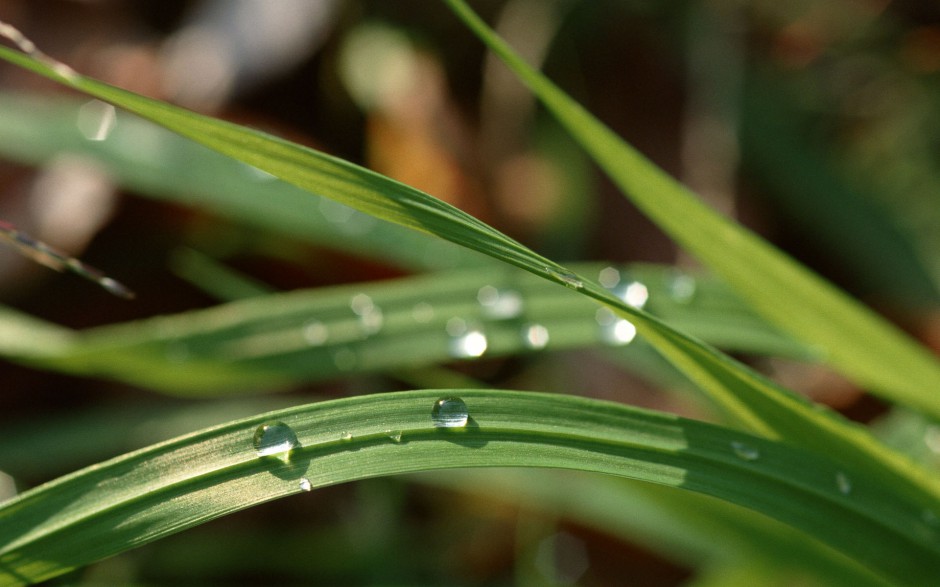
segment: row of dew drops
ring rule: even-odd
[[[448,340],[448,355],[458,359],[472,359],[482,357],[490,347],[490,341],[481,320],[453,315],[444,325]],[[525,313],[524,295],[517,290],[486,285],[478,290],[476,297],[483,320],[494,322],[520,319]],[[606,266],[598,275],[599,282],[630,306],[640,309],[645,307],[650,296],[649,288],[643,282],[623,277],[620,270]],[[607,307],[597,308],[594,316],[600,341],[611,346],[623,346],[632,343],[637,333],[633,323],[618,316]],[[351,298],[349,306],[358,321],[361,337],[367,338],[381,332],[385,321],[383,310],[366,293],[358,293]],[[667,275],[666,290],[673,303],[688,304],[693,300],[697,285],[694,277],[677,271]],[[542,350],[550,344],[550,331],[545,325],[535,322],[526,322],[520,326],[519,335],[523,346],[530,350]],[[330,327],[320,320],[313,320],[303,326],[302,334],[306,345],[314,348],[331,344]],[[412,306],[411,317],[416,323],[427,324],[436,318],[436,309],[429,302],[423,301]],[[356,354],[349,347],[340,347],[334,352],[333,360],[339,370],[350,370],[356,367]]]
[[[289,462],[292,451],[300,446],[299,440],[294,430],[288,425],[280,421],[269,421],[257,426],[252,439],[252,443],[256,452],[259,457],[271,457],[279,459],[285,463]],[[469,411],[466,404],[460,397],[443,397],[434,402],[431,412],[432,422],[435,428],[456,429],[464,428],[470,420]],[[299,488],[303,491],[312,491],[313,487],[308,477],[302,477],[299,482]],[[397,443],[401,441],[401,432],[388,430],[386,433],[392,441]],[[345,442],[351,441],[353,436],[350,432],[346,431],[340,435],[340,439]]]
[[[296,434],[290,426],[280,421],[270,421],[259,425],[255,431],[252,442],[257,455],[261,457],[274,457],[286,463],[290,460],[292,451],[301,445]],[[461,398],[452,396],[438,399],[433,404],[431,411],[431,420],[434,428],[453,429],[465,428],[470,421],[470,414],[466,403]],[[731,452],[739,459],[748,462],[755,462],[761,458],[760,449],[743,441],[731,441],[730,446]],[[850,477],[840,470],[834,474],[833,483],[835,488],[841,495],[849,496],[854,489]],[[940,517],[932,510],[926,509],[922,512],[921,519],[929,530],[940,529]],[[307,477],[302,477],[298,483],[299,489],[306,492],[312,491],[313,485]],[[386,434],[395,443],[401,442],[402,432],[388,430]],[[340,434],[341,441],[347,442],[353,440],[353,435],[347,431]]]

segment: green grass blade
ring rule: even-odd
[[[0,334],[10,333],[0,340],[0,355],[42,368],[115,379],[151,388],[185,394],[223,394],[264,385],[282,385],[437,364],[475,356],[460,349],[461,334],[453,323],[486,337],[486,358],[590,347],[605,347],[630,356],[645,343],[617,337],[613,314],[602,315],[599,323],[596,303],[574,292],[512,268],[499,271],[478,269],[442,272],[430,275],[253,297],[207,309],[73,332],[8,311],[0,313]],[[574,266],[585,274],[617,273],[621,285],[643,284],[650,297],[648,310],[693,334],[735,350],[809,358],[811,352],[748,312],[727,287],[713,279],[677,273],[673,268],[647,265],[614,268],[594,263]],[[687,284],[694,278],[694,295],[675,298],[675,282]],[[52,335],[40,336],[45,331],[56,332],[57,344],[51,344]]]
[[[889,480],[839,465],[819,455],[715,426],[611,403],[570,396],[484,390],[431,390],[356,397],[303,406],[226,424],[119,457],[36,488],[0,506],[0,585],[12,585],[41,580],[252,505],[303,492],[301,485],[320,487],[363,478],[438,469],[503,466],[566,468],[627,477],[712,495],[765,514],[812,535],[887,578],[900,582],[927,582],[940,573],[940,542],[923,517],[925,509],[939,504],[907,499],[893,492]],[[257,427],[273,419],[285,423],[296,433],[298,445],[289,455],[258,457],[252,443]],[[462,396],[471,415],[467,428],[443,429],[432,426],[431,406],[443,393]]]
[[[563,284],[610,307],[633,322],[638,332],[714,401],[734,423],[769,438],[782,438],[834,456],[852,467],[878,474],[888,471],[895,477],[896,490],[931,500],[940,494],[937,482],[898,455],[879,444],[862,429],[780,387],[703,343],[671,328],[660,320],[631,306],[596,283],[592,282],[545,258],[462,211],[413,188],[354,165],[270,135],[203,116],[72,73],[63,76],[64,65],[55,67],[1,47],[1,58],[129,110],[222,153],[259,168],[297,186],[406,227],[431,234],[478,251],[552,281]],[[739,239],[741,232],[726,222],[716,243]],[[248,376],[233,369],[227,372],[233,385]],[[195,377],[208,376],[195,365],[189,372]],[[754,267],[756,258],[745,258],[743,267]],[[904,374],[919,380],[916,368]],[[680,205],[672,212],[682,214]]]
[[[852,379],[891,400],[911,405],[940,419],[940,397],[934,391],[940,388],[940,363],[930,353],[868,309],[795,262],[757,236],[722,217],[616,135],[540,73],[532,69],[461,0],[444,0],[467,26],[524,82],[630,199],[666,232],[735,288],[763,316],[800,340],[826,351],[828,362]]]

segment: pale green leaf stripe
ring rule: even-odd
[[[495,52],[547,107],[630,199],[675,240],[724,278],[762,315],[795,337],[828,353],[828,362],[854,380],[889,399],[910,405],[940,419],[940,363],[919,345],[865,307],[798,264],[749,231],[730,222],[698,200],[689,191],[612,132],[543,75],[530,67],[461,0],[444,0],[468,26]]]
[[[938,482],[895,453],[878,444],[860,427],[851,425],[829,411],[815,409],[808,401],[782,388],[709,347],[673,329],[648,314],[630,306],[595,283],[571,273],[465,213],[419,191],[352,164],[263,133],[199,115],[79,75],[62,76],[47,65],[0,46],[0,57],[9,61],[127,109],[205,145],[262,169],[298,186],[391,221],[438,236],[518,266],[547,279],[577,287],[579,291],[617,310],[635,323],[638,332],[716,402],[733,422],[767,437],[782,438],[831,454],[852,466],[878,473],[888,469],[896,476],[897,488],[928,499],[939,494]]]
[[[940,574],[940,540],[923,513],[934,504],[905,499],[880,477],[838,465],[820,455],[715,426],[616,404],[572,396],[487,390],[435,390],[354,397],[297,407],[223,425],[134,452],[72,474],[32,490],[0,506],[0,584],[12,585],[43,579],[238,510],[301,491],[302,478],[314,488],[369,477],[447,468],[506,466],[565,468],[616,475],[677,487],[714,496],[760,512],[806,532],[866,565],[870,570],[898,583],[924,583]],[[257,426],[275,419],[292,427],[300,444],[287,463],[273,457],[258,458],[251,442]],[[457,430],[438,429],[432,426],[431,407],[442,394],[462,396],[471,413],[468,428]],[[840,475],[852,485],[847,492],[839,487]]]
[[[264,295],[200,310],[106,326],[75,332],[0,308],[0,355],[40,368],[120,380],[137,385],[188,395],[218,394],[395,369],[426,366],[462,358],[456,347],[461,337],[447,334],[448,321],[458,319],[487,338],[484,356],[491,357],[613,344],[613,324],[602,326],[597,321],[594,301],[508,266],[502,270],[460,270],[377,282]],[[674,269],[651,266],[619,267],[623,285],[636,280],[649,288],[649,310],[699,336],[741,350],[808,356],[809,351],[760,321],[721,283],[704,277],[696,279],[693,299],[677,302],[668,295]],[[547,339],[538,347],[529,342],[530,328],[543,328]],[[482,287],[501,298],[503,305],[479,303]],[[638,339],[622,351],[641,357],[649,348]],[[367,300],[371,313],[359,317],[352,308],[354,299]],[[597,274],[605,265],[576,265],[587,273]]]

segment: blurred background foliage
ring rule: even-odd
[[[876,0],[668,0],[483,0],[472,4],[504,38],[619,134],[710,202],[900,324],[934,349],[940,349],[940,205],[940,8],[933,2]],[[692,263],[621,197],[527,93],[442,4],[429,0],[163,0],[2,0],[0,19],[16,25],[45,52],[86,74],[113,84],[276,134],[354,161],[446,200],[556,260],[670,264],[689,269]],[[138,300],[127,304],[70,275],[58,275],[0,249],[0,300],[10,308],[71,328],[81,329],[199,308],[258,293],[377,281],[435,270],[487,267],[490,261],[441,243],[376,226],[376,221],[324,200],[320,219],[293,219],[291,210],[265,211],[266,178],[189,148],[118,112],[119,138],[96,147],[81,118],[100,107],[30,74],[6,65],[0,69],[0,215],[36,237],[102,268],[138,292]],[[670,585],[714,581],[747,581],[766,562],[746,547],[754,521],[714,501],[661,489],[568,475],[465,473],[358,482],[263,506],[101,563],[68,579],[83,582],[195,583],[484,584]],[[429,373],[364,373],[315,383],[298,381],[286,393],[206,401],[173,398],[122,383],[67,376],[2,364],[0,463],[8,494],[124,451],[231,418],[317,399],[423,385]],[[602,349],[585,348],[449,364],[429,380],[578,393],[707,418],[674,380],[631,370]],[[816,364],[739,354],[787,385],[880,427],[889,440],[934,463],[940,450],[937,429],[883,406]],[[62,129],[77,124],[87,139],[75,144]],[[700,521],[676,513],[676,508],[714,512]],[[618,503],[603,516],[584,504]],[[233,192],[244,195],[243,209],[226,203]],[[738,535],[722,544],[710,534]]]

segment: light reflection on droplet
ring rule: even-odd
[[[523,344],[531,349],[537,350],[545,348],[549,341],[549,333],[547,328],[540,324],[528,324],[523,326],[522,331]]]
[[[350,441],[354,438],[353,437],[352,433],[345,431],[340,436],[341,440],[346,441]]]
[[[303,333],[304,340],[311,346],[319,346],[324,344],[328,338],[328,328],[321,321],[311,321],[304,326]]]
[[[302,477],[299,483],[299,486],[302,491],[308,492],[312,491],[312,485],[310,481],[306,477]]]
[[[614,293],[627,304],[638,309],[642,309],[647,303],[649,296],[648,288],[643,284],[637,281],[632,281],[628,283],[622,284],[615,289]]]
[[[76,123],[80,132],[90,141],[104,141],[111,134],[116,122],[116,109],[110,104],[97,100],[91,100],[80,107]]]
[[[350,304],[351,309],[358,315],[361,316],[370,312],[375,308],[374,302],[372,300],[369,296],[363,293],[358,293],[352,297]]]
[[[450,344],[450,355],[457,358],[476,358],[482,356],[488,348],[488,341],[482,330],[475,329],[468,330],[463,334],[453,338]]]
[[[599,308],[595,314],[595,318],[600,327],[600,339],[610,345],[619,346],[626,345],[633,341],[637,334],[635,326],[627,320],[616,316],[609,308]]]
[[[484,315],[489,318],[498,320],[514,318],[521,314],[523,306],[523,299],[519,292],[512,290],[500,290],[495,287],[490,285],[485,285],[478,292],[477,299],[481,306]]]
[[[599,273],[598,280],[602,286],[608,289],[611,289],[618,285],[621,279],[619,270],[611,266],[603,268]]]

